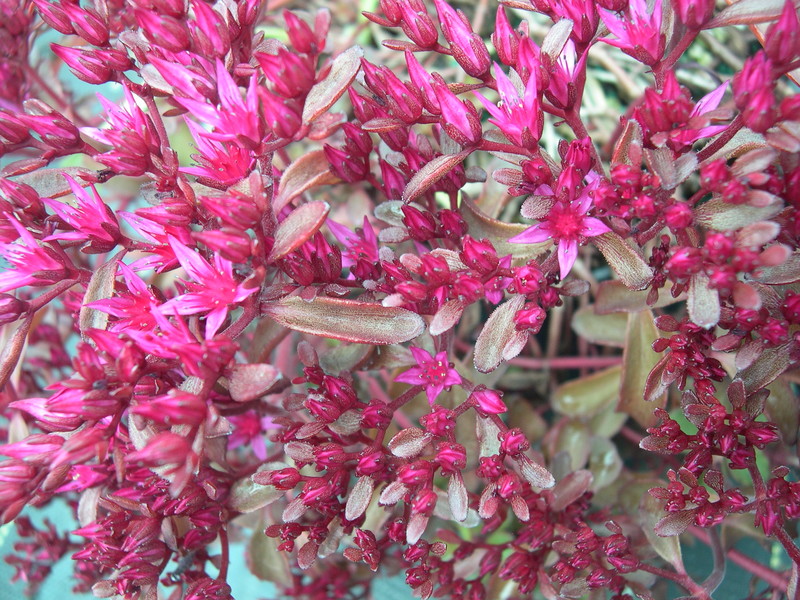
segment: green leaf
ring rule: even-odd
[[[573,316],[571,323],[574,332],[584,339],[592,343],[616,347],[624,347],[625,341],[625,332],[628,319],[627,315],[623,313],[597,314],[593,305],[580,308]]]
[[[623,354],[622,376],[620,390],[620,396],[617,410],[628,414],[645,428],[653,426],[657,420],[654,414],[655,408],[665,408],[667,399],[666,390],[651,402],[645,400],[645,388],[649,374],[660,360],[660,355],[652,349],[652,344],[659,336],[651,310],[629,314],[625,346]]]
[[[663,501],[656,499],[646,492],[641,497],[638,515],[640,523],[647,539],[654,550],[666,561],[680,572],[683,572],[683,567],[681,547],[679,537],[662,537],[655,533],[656,526],[667,514],[663,509]]]
[[[621,366],[615,366],[568,382],[558,387],[553,394],[552,407],[558,413],[572,417],[579,417],[588,418],[611,408],[614,404],[618,397],[620,384]]]

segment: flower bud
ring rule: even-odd
[[[463,445],[450,442],[442,442],[437,445],[436,461],[440,464],[443,474],[452,474],[458,472],[466,467],[466,450]]]
[[[528,450],[530,447],[530,443],[520,428],[513,428],[499,434],[500,443],[500,448],[502,452],[510,456],[517,456]]]
[[[492,414],[499,414],[507,411],[507,407],[502,400],[502,393],[492,389],[484,388],[480,386],[471,394],[471,399],[475,402],[476,410],[484,416]]]
[[[0,296],[0,325],[4,325],[15,321],[27,310],[28,306],[27,302],[24,302],[9,294],[3,293]]]

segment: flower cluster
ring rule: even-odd
[[[725,559],[719,531],[735,526],[787,554],[795,576],[731,553],[771,594],[795,594],[800,552],[790,533],[800,513],[800,484],[795,479],[800,412],[794,372],[800,362],[800,102],[795,92],[800,61],[800,25],[795,4],[742,0],[718,11],[710,0],[504,0],[495,6],[435,0],[381,0],[360,16],[358,3],[171,0],[0,0],[0,520],[15,523],[20,539],[7,559],[33,594],[61,557],[72,556],[76,590],[127,599],[232,600],[231,569],[242,563],[286,598],[368,598],[374,577],[400,573],[417,596],[460,599],[607,596],[615,600],[664,596],[667,579],[694,598],[709,600],[724,577]],[[693,537],[711,546],[714,572],[701,583],[686,573],[677,536]],[[70,533],[32,523],[30,512],[65,498],[77,521]],[[719,42],[757,51],[738,57]],[[247,559],[231,550],[247,541]]]

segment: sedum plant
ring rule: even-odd
[[[376,578],[401,572],[415,596],[471,600],[505,598],[710,598],[725,576],[726,560],[749,573],[755,594],[796,596],[800,552],[794,538],[799,511],[797,370],[800,359],[800,99],[795,88],[800,60],[800,24],[791,0],[743,0],[719,7],[710,0],[568,0],[313,2],[240,0],[0,0],[0,298],[1,518],[22,536],[7,559],[34,592],[64,555],[73,558],[75,588],[105,599],[230,599],[229,565],[244,562],[284,599],[369,598]],[[32,510],[60,500],[73,509],[77,524],[67,533],[31,522]],[[762,563],[733,546],[741,537],[768,544],[786,557],[784,570]],[[712,559],[713,571],[700,581],[686,572],[681,547],[694,540]]]

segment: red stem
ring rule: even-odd
[[[219,533],[222,548],[220,572],[219,571],[218,579],[222,581],[226,581],[229,564],[229,544],[227,532],[223,527]]]
[[[740,112],[734,119],[723,133],[699,152],[697,156],[698,162],[701,163],[715,153],[734,137],[735,134],[741,129],[744,124],[743,118]]]
[[[773,587],[781,591],[785,591],[788,584],[787,580],[778,573],[762,564],[734,549],[731,549],[726,551],[726,558],[756,576],[763,580]],[[712,544],[709,534],[706,530],[696,526],[690,526],[689,531],[692,535],[704,544],[711,546]]]
[[[692,594],[692,598],[699,600],[710,600],[708,593],[688,575],[681,575],[671,571],[643,563],[639,564],[639,570],[648,572],[662,578],[668,579],[679,585]]]

